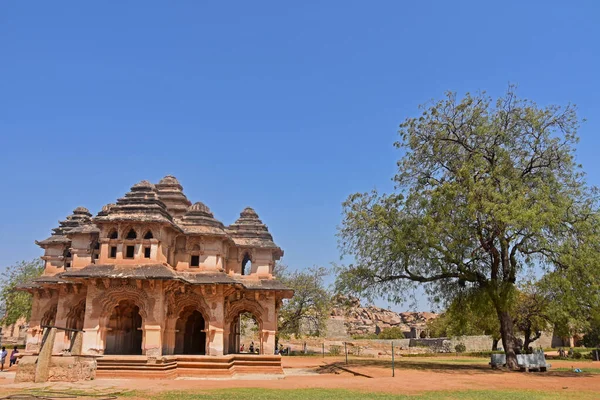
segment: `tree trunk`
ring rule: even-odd
[[[498,349],[498,345],[499,339],[495,339],[494,337],[492,345],[492,351],[497,351]]]
[[[506,356],[506,362],[507,367],[512,370],[518,369],[516,353],[517,347],[518,346],[516,338],[514,335],[514,330],[513,321],[511,317],[507,311],[498,311],[498,315],[500,322],[500,330],[502,337],[502,341],[504,349]]]

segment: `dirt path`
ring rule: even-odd
[[[492,370],[478,359],[473,359],[473,364],[463,358],[459,364],[451,360],[446,363],[442,360],[412,359],[398,360],[395,378],[391,376],[391,369],[389,363],[370,359],[352,360],[346,368],[373,377],[368,378],[337,370],[338,373],[331,373],[331,369],[321,367],[343,362],[343,358],[291,357],[284,357],[285,378],[277,378],[261,376],[231,379],[194,379],[160,380],[135,379],[121,380],[100,379],[92,382],[70,383],[53,383],[44,385],[22,384],[11,383],[13,374],[9,372],[1,382],[0,394],[6,391],[12,393],[25,388],[49,386],[56,390],[70,388],[97,390],[135,390],[155,392],[169,390],[203,390],[227,388],[259,388],[282,389],[317,388],[341,388],[353,390],[390,392],[410,394],[435,390],[497,389],[517,389],[551,391],[592,391],[600,393],[600,375],[578,374],[570,372],[528,373],[498,371]],[[600,369],[600,362],[553,362],[553,367],[578,368],[593,368]],[[324,370],[330,373],[317,373]]]

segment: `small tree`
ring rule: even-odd
[[[16,286],[26,283],[40,276],[45,268],[41,259],[35,259],[31,261],[21,261],[11,266],[7,267],[2,276],[2,280],[0,283],[0,301],[5,311],[5,313],[1,321],[1,325],[11,325],[17,322],[19,318],[23,317],[28,320],[31,316],[32,300],[31,295],[27,292],[15,290]]]
[[[285,336],[294,335],[298,337],[304,333],[310,336],[319,336],[325,333],[326,324],[331,306],[331,297],[324,285],[323,278],[328,274],[325,268],[315,267],[302,271],[287,272],[287,268],[280,265],[275,268],[274,273],[285,285],[294,290],[293,299],[285,300],[279,312],[279,325],[278,330],[280,335]]]

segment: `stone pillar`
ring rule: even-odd
[[[162,342],[163,346],[163,350],[162,351],[163,355],[171,355],[175,354],[175,349],[176,331],[175,327],[177,319],[172,317],[166,320],[165,324],[165,328],[163,332],[163,338]]]
[[[261,333],[261,354],[268,355],[274,355],[275,347],[275,338],[276,330],[263,330]]]
[[[218,294],[208,300],[209,310],[208,320],[206,322],[207,344],[207,355],[220,356],[227,354],[228,341],[228,335],[224,333],[225,326],[224,297],[221,291]]]
[[[208,341],[207,355],[220,356],[224,355],[224,340],[225,338],[224,331],[222,328],[211,326],[210,325],[207,333]]]
[[[160,325],[152,324],[145,324],[143,330],[143,353],[148,357],[160,357],[162,354],[162,348],[161,327]]]
[[[74,305],[72,302],[72,296],[67,293],[62,289],[59,294],[56,317],[55,322],[55,326],[64,328],[67,324],[67,317],[70,310],[70,307]],[[54,354],[61,354],[64,350],[69,348],[69,339],[68,339],[70,332],[59,331],[56,338],[52,352]]]
[[[101,326],[101,320],[100,316],[101,310],[94,310],[93,301],[99,294],[98,289],[93,285],[88,285],[84,322],[82,344],[82,355],[102,355],[104,352],[104,342],[101,331],[107,327]],[[102,321],[106,319],[105,317]]]

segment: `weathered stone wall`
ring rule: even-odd
[[[48,381],[52,382],[57,381],[65,381],[72,382],[86,380],[91,380],[95,379],[97,365],[94,357],[73,356],[52,356],[47,371]],[[19,361],[16,375],[15,382],[34,382],[38,356],[23,356]]]

